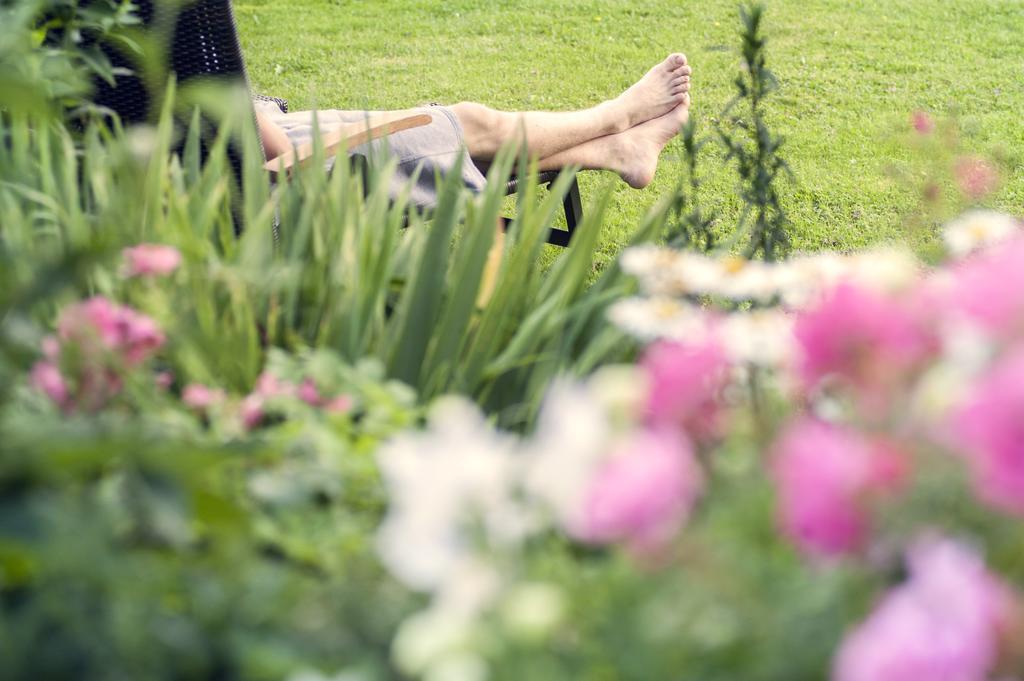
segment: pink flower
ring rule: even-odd
[[[223,402],[225,398],[224,391],[219,389],[213,389],[201,384],[192,383],[188,385],[183,389],[182,396],[182,400],[185,405],[195,410],[204,411]]]
[[[254,393],[264,398],[269,399],[280,397],[294,397],[297,391],[296,386],[289,382],[280,379],[269,371],[265,371],[260,374],[257,380]]]
[[[858,433],[809,418],[805,418],[790,425],[774,447],[773,474],[777,487],[783,531],[803,550],[811,555],[828,556],[856,550],[862,546],[868,531],[867,497],[875,492],[898,487],[906,475],[903,458],[890,447],[872,443]]]
[[[312,379],[306,378],[300,385],[297,391],[298,398],[304,402],[312,406],[320,406],[322,402],[322,398],[318,391],[314,382]]]
[[[40,361],[33,366],[30,377],[30,383],[32,387],[49,397],[54,404],[61,408],[67,407],[69,403],[69,393],[67,385],[57,365],[50,361]]]
[[[924,111],[918,110],[913,113],[911,120],[913,128],[919,133],[923,135],[928,135],[934,130],[935,124],[930,115]]]
[[[699,442],[714,438],[721,429],[720,395],[727,379],[728,363],[724,349],[712,341],[695,347],[673,342],[659,342],[647,348],[640,365],[647,372],[650,387],[645,409],[647,422],[654,425],[682,426]]]
[[[115,354],[129,366],[141,363],[163,345],[165,338],[162,332],[152,319],[127,307],[117,305],[101,295],[64,309],[58,322],[58,334],[61,344],[72,343],[77,345],[82,353],[89,359],[95,359],[95,355],[105,351]]]
[[[909,580],[888,593],[870,616],[843,641],[834,664],[833,681],[986,681],[997,661],[999,636],[1006,619],[1011,597],[1007,586],[987,570],[981,558],[967,548],[953,541],[935,539],[916,545],[908,554]]]
[[[921,316],[922,312],[883,295],[851,284],[841,284],[826,295],[817,306],[798,315],[794,331],[798,349],[798,369],[806,389],[813,389],[827,379],[834,378],[853,390],[864,408],[874,412],[885,409],[897,387],[937,349],[937,339]]]
[[[675,428],[642,431],[616,450],[597,472],[590,484],[578,524],[573,533],[583,540],[600,543],[624,541],[637,550],[656,548],[669,540],[685,521],[703,485],[703,478],[689,442]]]
[[[352,398],[347,395],[340,395],[325,402],[323,408],[327,413],[334,414],[342,414],[347,413],[352,409],[353,403]]]
[[[98,296],[65,308],[62,312],[58,321],[58,335],[61,342],[94,345],[98,342],[104,348],[113,350],[121,344],[120,307],[105,297]]]
[[[240,405],[239,413],[243,426],[248,430],[252,430],[261,424],[265,415],[264,410],[264,398],[260,395],[256,393],[252,393],[243,399]]]
[[[1019,347],[1003,359],[985,376],[980,380],[967,401],[954,417],[954,436],[962,448],[973,474],[974,485],[980,498],[998,508],[1019,515],[1024,515],[1024,347]]]
[[[41,346],[44,357],[52,361],[56,361],[59,359],[60,349],[60,343],[54,336],[48,335],[42,339]]]
[[[976,200],[984,197],[994,191],[998,182],[998,174],[991,164],[981,157],[971,156],[959,158],[954,166],[954,175],[961,190],[967,197]]]
[[[143,362],[164,344],[164,335],[152,319],[129,308],[118,305],[106,298],[98,296],[65,308],[58,319],[58,337],[49,336],[43,339],[42,348],[46,360],[37,365],[35,383],[53,398],[63,395],[59,402],[65,410],[80,409],[91,412],[102,408],[123,389],[123,372]]]
[[[156,244],[141,244],[134,247],[123,249],[122,254],[125,261],[124,275],[128,277],[145,276],[163,276],[171,273],[179,266],[182,258],[180,252],[173,247]]]
[[[98,411],[104,407],[121,392],[123,385],[123,379],[115,369],[99,365],[88,365],[81,368],[79,374],[75,376],[76,382],[73,398],[76,407],[90,413]]]
[[[172,372],[168,371],[162,371],[157,373],[154,379],[155,384],[162,390],[168,390],[174,382],[174,376]]]
[[[1024,266],[1024,236],[1014,236],[1004,241],[996,248],[989,249],[964,260],[954,270],[953,305],[981,327],[1001,339],[1011,339],[1024,335]]]

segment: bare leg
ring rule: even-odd
[[[610,170],[618,173],[632,188],[643,188],[652,181],[661,151],[687,121],[690,103],[688,93],[683,103],[664,115],[623,132],[591,140],[572,148],[542,159],[539,163],[540,170],[556,170],[570,165],[592,170]]]
[[[528,154],[537,158],[549,157],[593,139],[625,131],[640,124],[663,115],[678,105],[689,89],[690,71],[683,54],[673,54],[654,67],[639,81],[618,97],[587,110],[570,112],[502,112],[474,103],[460,103],[450,107],[462,125],[467,149],[472,159],[486,163],[507,143],[525,144]]]

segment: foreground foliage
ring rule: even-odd
[[[370,177],[368,192],[343,163],[328,175],[320,164],[275,187],[260,169],[251,128],[241,195],[235,189],[222,148],[232,123],[202,165],[194,128],[184,128],[184,153],[173,155],[172,97],[153,128],[68,131],[49,101],[0,114],[0,657],[10,678],[381,679],[834,679],[841,681],[1011,678],[1022,673],[1021,560],[1024,282],[1019,281],[1024,241],[1016,218],[978,209],[949,224],[927,267],[905,251],[799,256],[785,262],[749,262],[716,249],[711,233],[693,234],[702,254],[648,244],[665,230],[680,195],[665,196],[637,228],[634,247],[595,278],[591,266],[604,213],[599,201],[572,247],[545,269],[536,258],[566,179],[543,199],[525,191],[508,235],[496,230],[501,180],[518,161],[510,154],[492,168],[492,190],[472,198],[449,182],[430,224],[384,194],[387,167]],[[989,201],[998,176],[983,158],[950,158],[960,203]],[[924,112],[914,117],[916,144],[948,148],[948,135]],[[32,42],[14,43],[4,58],[34,63]],[[754,229],[755,241],[768,261],[784,253]],[[76,93],[84,74],[73,65],[66,71]],[[779,226],[769,199],[762,228]]]

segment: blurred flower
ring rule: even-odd
[[[299,389],[293,384],[279,378],[270,371],[263,371],[257,379],[254,389],[254,393],[266,399],[271,399],[281,397],[295,397]]]
[[[683,428],[699,442],[714,438],[721,433],[721,393],[728,378],[728,363],[724,349],[716,342],[710,341],[699,345],[688,345],[672,342],[659,342],[647,348],[639,364],[647,374],[650,388],[645,409],[646,420],[653,424]]]
[[[934,130],[935,126],[934,120],[932,118],[927,112],[920,110],[913,112],[911,119],[912,127],[919,133],[923,135],[929,134]]]
[[[869,494],[900,486],[905,474],[904,460],[893,448],[871,442],[857,432],[805,417],[790,425],[775,444],[772,470],[778,489],[781,523],[786,534],[804,551],[813,555],[828,556],[857,550],[866,538],[868,523],[866,504]]]
[[[633,434],[618,446],[599,469],[591,482],[585,502],[573,533],[580,539],[594,543],[624,542],[638,552],[656,549],[672,538],[685,521],[703,485],[703,477],[689,443],[681,433],[671,428],[662,427]]]
[[[848,269],[843,279],[866,289],[880,293],[890,294],[903,293],[915,286],[924,272],[920,262],[912,252],[905,248],[897,247],[887,247],[855,253],[844,257]]]
[[[720,325],[719,333],[721,341],[730,361],[737,364],[751,364],[767,368],[775,368],[787,366],[791,363],[794,351],[793,320],[791,315],[781,311],[760,309],[750,312],[730,314],[724,317]]]
[[[612,422],[603,403],[585,383],[559,379],[553,383],[541,405],[537,427],[524,452],[524,485],[531,499],[539,501],[551,509],[563,529],[573,527],[579,510],[583,507],[594,472],[605,457],[614,432]]]
[[[776,279],[777,267],[763,262],[737,257],[726,257],[719,260],[720,276],[716,284],[710,292],[730,300],[743,301],[770,302],[779,293]]]
[[[174,374],[169,371],[160,371],[154,376],[154,381],[158,388],[165,391],[169,389],[174,384]]]
[[[157,244],[141,244],[123,250],[122,254],[125,261],[124,276],[130,277],[147,276],[163,276],[169,274],[178,268],[181,262],[181,254],[175,247]]]
[[[118,305],[104,297],[98,296],[66,308],[58,321],[58,334],[61,344],[75,344],[84,357],[95,360],[97,355],[104,351],[112,353],[129,366],[137,365],[146,359],[162,346],[165,340],[163,333],[152,319],[127,307]]]
[[[327,400],[323,404],[323,408],[327,413],[334,414],[342,414],[347,413],[353,408],[353,401],[351,397],[347,395],[341,395]]]
[[[67,385],[57,365],[50,361],[39,361],[33,366],[30,377],[30,383],[33,388],[46,395],[57,406],[62,409],[69,405],[69,393]]]
[[[488,671],[485,661],[473,652],[475,631],[479,614],[496,600],[503,582],[496,571],[484,562],[470,558],[459,562],[445,580],[430,606],[425,610],[411,616],[402,623],[393,644],[393,655],[400,668],[408,674],[421,675],[428,681],[484,681]]]
[[[239,406],[239,417],[245,430],[250,430],[254,429],[261,424],[265,415],[264,409],[265,403],[263,396],[257,393],[251,393],[242,400]]]
[[[1024,334],[1024,266],[1024,233],[1005,240],[1000,247],[987,250],[963,261],[951,272],[950,293],[954,307],[970,321],[999,339],[1012,339]]]
[[[60,343],[58,339],[51,335],[46,335],[41,342],[41,349],[44,355],[47,359],[55,361],[59,359],[60,351]]]
[[[526,639],[540,639],[547,635],[562,621],[566,611],[566,599],[561,590],[554,585],[537,582],[519,584],[506,595],[502,604],[501,613],[505,626],[515,634]]]
[[[818,305],[798,315],[794,331],[798,350],[797,363],[800,376],[806,388],[812,389],[828,379],[837,379],[853,390],[863,408],[875,413],[887,407],[894,389],[937,348],[937,341],[917,316],[920,312],[904,300],[899,301],[851,284],[842,284],[826,295]]]
[[[608,365],[597,370],[587,381],[588,392],[595,397],[611,419],[616,420],[621,424],[635,423],[645,404],[650,389],[646,373],[633,364],[628,365]]]
[[[972,210],[946,225],[943,234],[948,251],[956,258],[961,258],[973,252],[1003,241],[1014,235],[1022,235],[1021,225],[1013,217],[996,211],[986,210]]]
[[[319,406],[322,402],[321,396],[315,384],[312,379],[306,378],[299,386],[297,390],[297,395],[300,400],[312,406]]]
[[[458,564],[477,551],[469,531],[472,526],[479,529],[477,539],[485,546],[502,546],[519,541],[526,532],[527,520],[517,497],[519,457],[515,456],[516,440],[499,433],[488,424],[476,406],[461,398],[443,398],[431,410],[427,431],[402,434],[385,444],[378,452],[377,457],[389,496],[388,514],[378,532],[377,547],[381,558],[392,574],[413,589],[434,591],[440,588]]]
[[[128,128],[125,134],[125,139],[129,152],[132,156],[140,165],[148,163],[159,142],[159,136],[155,127],[148,125],[136,125]]]
[[[489,671],[486,661],[478,654],[466,651],[446,656],[431,668],[425,677],[425,681],[486,681]]]
[[[472,636],[472,622],[439,610],[428,609],[404,619],[393,640],[393,655],[399,668],[408,675],[420,675],[443,663],[445,659],[470,647],[469,642]]]
[[[311,406],[320,408],[331,414],[341,414],[349,412],[353,405],[352,397],[345,395],[339,395],[332,398],[321,394],[312,378],[306,378],[296,387],[289,384],[273,381],[268,381],[263,385],[273,394],[290,396],[294,390],[294,396],[303,402]]]
[[[622,256],[622,269],[637,278],[648,305],[644,307],[635,299],[612,311],[613,322],[639,338],[686,338],[691,326],[680,326],[679,322],[701,309],[682,300],[695,295],[709,295],[729,300],[765,303],[781,302],[788,307],[798,309],[816,302],[825,291],[846,280],[876,291],[892,291],[906,289],[917,277],[920,270],[916,259],[907,249],[889,248],[848,255],[825,252],[792,258],[784,262],[771,264],[731,256],[717,257],[653,246],[629,248]]]
[[[967,401],[956,413],[954,425],[955,437],[962,449],[973,472],[975,486],[980,497],[987,502],[1001,509],[1024,516],[1024,347],[1019,347],[999,362],[976,385]]]
[[[124,371],[133,368],[149,358],[164,342],[164,336],[153,320],[129,308],[118,305],[106,298],[98,296],[65,308],[58,318],[58,337],[47,336],[42,342],[43,355],[47,358],[35,365],[29,383],[47,395],[64,410],[82,409],[90,412],[102,408],[122,390]]]
[[[661,339],[693,342],[710,334],[708,312],[691,303],[668,297],[655,297],[649,298],[633,297],[619,300],[610,307],[608,317],[613,324],[634,338],[645,342],[649,342]]]
[[[182,400],[185,405],[193,409],[200,411],[204,411],[216,405],[223,403],[225,399],[225,394],[223,390],[219,389],[213,389],[201,384],[193,383],[186,386],[182,392]]]
[[[968,548],[951,540],[931,539],[912,548],[908,555],[909,580],[889,592],[867,620],[845,638],[835,660],[833,681],[986,681],[997,662],[999,635],[1010,596],[1004,584],[987,570],[981,558]]]
[[[978,156],[966,156],[957,160],[954,166],[954,175],[961,190],[968,198],[975,200],[981,199],[995,190],[998,182],[998,174],[989,162]]]

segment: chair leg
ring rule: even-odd
[[[577,178],[574,178],[572,183],[563,201],[563,206],[565,213],[567,226],[567,230],[571,235],[582,220],[583,215],[581,197]]]
[[[563,206],[566,222],[566,229],[551,228],[546,239],[547,243],[562,247],[568,246],[577,227],[582,222],[583,214],[581,196],[577,178],[575,176],[563,200]],[[540,184],[549,186],[557,177],[557,172],[548,172],[540,177]],[[509,195],[518,191],[518,178],[514,178],[509,182],[508,191]],[[506,230],[511,218],[503,218]]]

